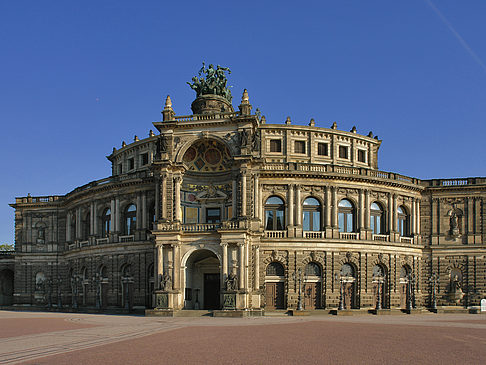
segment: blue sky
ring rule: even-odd
[[[242,90],[247,87],[254,108],[259,107],[269,123],[283,123],[288,115],[294,124],[307,124],[312,117],[318,126],[328,127],[336,120],[339,129],[350,130],[355,124],[360,134],[372,132],[383,140],[378,168],[420,178],[486,176],[485,140],[486,130],[486,1],[419,0],[397,1],[211,1],[18,1],[0,2],[0,120],[3,132],[0,147],[3,165],[0,187],[0,242],[13,243],[14,211],[8,205],[16,196],[64,194],[78,186],[110,175],[110,166],[106,156],[123,141],[132,141],[134,136],[145,137],[160,114],[166,95],[170,93],[177,115],[189,114],[194,93],[186,84],[204,62],[230,66],[235,108],[239,103]]]

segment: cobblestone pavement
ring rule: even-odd
[[[221,363],[244,364],[321,364],[325,363],[340,364],[354,363],[367,364],[411,363],[430,364],[445,363],[484,364],[486,357],[486,316],[462,314],[433,315],[363,316],[344,317],[326,316],[296,317],[226,318],[199,317],[195,318],[162,318],[131,316],[57,313],[17,312],[0,311],[0,364],[28,363],[36,364],[149,364]]]

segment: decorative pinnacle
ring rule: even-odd
[[[261,123],[264,124],[266,123],[266,118],[263,114],[261,118]]]
[[[243,104],[249,104],[249,97],[247,89],[244,89],[241,102]]]
[[[351,130],[352,133],[357,133],[357,131],[356,126],[353,126]]]
[[[371,130],[368,135],[368,137],[372,138],[373,136],[373,134]]]
[[[149,130],[149,137],[151,137],[155,136],[155,135],[153,131],[154,130]]]
[[[171,95],[167,95],[167,97],[165,103],[165,108],[163,109],[172,109],[172,102],[170,96]]]
[[[134,136],[134,140],[135,142],[139,141],[139,139],[137,135]]]
[[[315,126],[315,122],[314,118],[311,118],[310,123],[309,121],[309,126],[315,127],[313,126]]]
[[[334,121],[331,127],[333,129],[337,129],[337,123],[335,122]]]
[[[127,145],[125,141],[122,141],[122,147],[126,147],[126,145]]]
[[[291,119],[289,115],[286,119],[285,124],[290,125],[291,123]]]

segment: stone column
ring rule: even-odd
[[[224,283],[228,275],[228,250],[227,252],[228,244],[226,243],[221,243],[223,253],[222,260],[222,279],[223,283]]]
[[[242,181],[241,186],[242,191],[241,198],[241,214],[244,218],[247,214],[246,208],[247,204],[247,186],[246,171],[242,171],[241,180]]]
[[[474,200],[472,197],[468,197],[467,199],[466,197],[467,205],[467,227],[468,243],[472,243],[474,242],[470,241],[470,235],[471,237],[473,233],[474,223]]]
[[[237,216],[237,182],[235,178],[232,182],[232,217],[234,220]]]
[[[119,198],[116,198],[115,201],[115,217],[116,215],[115,224],[115,230],[116,232],[120,232],[121,230],[121,222],[120,205]]]
[[[181,220],[181,204],[180,195],[181,181],[181,177],[177,175],[174,179],[175,188],[174,189],[174,196],[175,208],[174,206],[175,212],[175,220],[180,222]]]
[[[244,289],[244,274],[245,270],[244,265],[244,254],[245,244],[243,243],[238,243],[239,251],[239,289],[242,290]]]
[[[156,275],[155,280],[156,288],[160,288],[160,278],[162,274],[163,276],[164,270],[164,253],[163,246],[164,245],[160,244],[157,247],[157,258],[156,271]]]
[[[421,230],[420,229],[420,199],[417,199],[416,202],[416,214],[417,218],[416,223],[416,234],[419,235],[420,235]]]
[[[289,226],[293,226],[294,224],[294,210],[295,212],[294,205],[294,185],[292,184],[290,184],[288,188],[288,222]]]
[[[259,218],[259,206],[261,202],[260,203],[259,192],[259,178],[257,174],[255,174],[254,177],[254,216],[255,218]]]
[[[332,192],[332,226],[333,228],[337,228],[338,226],[338,209],[337,192],[337,188],[335,187],[333,187]]]
[[[394,228],[393,220],[394,216],[393,209],[393,197],[391,193],[390,193],[388,198],[388,225],[389,231],[390,233],[394,231],[393,226]],[[391,240],[391,237],[390,238]]]
[[[325,191],[325,227],[327,228],[331,227],[331,208],[332,204],[331,199],[331,191],[330,186],[326,186]]]
[[[439,201],[437,198],[433,198],[431,202],[431,215],[432,225],[431,229],[432,239],[432,244],[437,243],[438,243],[438,234],[437,230],[438,224],[438,209]]]
[[[397,212],[397,195],[395,194],[393,194],[393,223],[394,231],[397,232],[398,230],[397,221],[398,217]]]
[[[412,202],[411,217],[411,232],[412,236],[415,236],[416,232],[416,223],[417,219],[416,210],[416,200],[415,198],[411,198]]]
[[[90,220],[89,224],[90,224],[89,234],[91,237],[94,233],[94,227],[95,217],[94,202],[91,202],[90,205]]]
[[[481,199],[480,197],[476,197],[475,200],[475,229],[474,233],[477,235],[480,235],[480,229],[481,209]],[[478,236],[475,240],[475,243],[480,243],[479,238]]]
[[[300,185],[296,185],[296,203],[295,201],[296,210],[295,208],[296,214],[296,224],[297,226],[301,226],[302,224],[302,213],[301,196]]]
[[[66,240],[67,242],[71,242],[72,236],[71,228],[72,222],[72,217],[71,213],[67,213],[66,222]]]
[[[76,211],[76,238],[79,239],[82,237],[82,222],[81,209],[79,206]]]
[[[360,231],[364,228],[364,221],[365,211],[364,213],[365,208],[364,197],[364,193],[363,189],[359,189],[359,227],[358,227]]]
[[[146,192],[143,192],[142,195],[142,208],[141,206],[142,214],[142,218],[141,227],[142,229],[146,229],[148,226],[147,212],[146,197]],[[152,227],[149,228],[152,229]]]
[[[113,199],[111,200],[110,211],[110,232],[114,232],[116,227],[115,226],[116,222],[115,224],[115,200]]]
[[[259,289],[260,273],[260,261],[259,263],[260,257],[260,250],[259,246],[255,246],[255,272],[254,279],[255,277],[254,289],[257,290]]]
[[[157,179],[156,178],[155,187],[155,220],[158,221],[160,217],[160,188],[161,180]]]
[[[371,229],[370,228],[370,192],[369,190],[365,190],[365,220],[364,225],[367,230]]]
[[[137,195],[136,204],[136,229],[139,230],[142,228],[141,223],[142,225],[141,212],[142,214],[141,203],[141,198],[140,194]]]
[[[97,236],[98,234],[98,228],[99,222],[97,214],[98,209],[96,200],[93,204],[93,217],[92,215],[93,221],[93,235]]]
[[[175,290],[179,290],[180,288],[180,246],[179,244],[175,244],[174,246],[173,244],[173,289]]]

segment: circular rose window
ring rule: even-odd
[[[204,157],[207,163],[214,165],[218,164],[221,160],[221,154],[219,150],[212,148],[210,148],[205,152]]]

